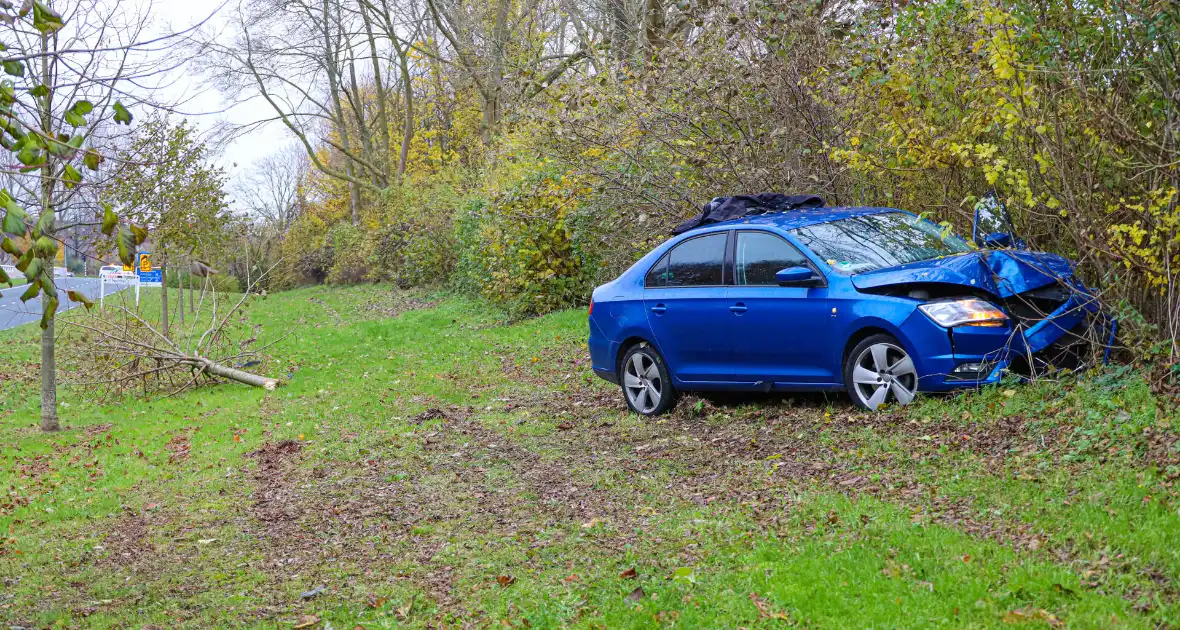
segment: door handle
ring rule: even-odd
[[[739,315],[745,313],[748,309],[743,303],[739,302],[730,306],[729,309],[732,312]]]
[[[661,315],[665,313],[667,309],[665,305],[660,303],[652,307],[651,310],[654,314]]]

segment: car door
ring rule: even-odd
[[[667,252],[650,270],[645,279],[644,300],[649,323],[659,349],[676,379],[682,382],[713,382],[731,380],[727,364],[730,351],[727,325],[726,291],[724,275],[724,262],[729,232],[715,232],[684,240]]]
[[[764,231],[738,231],[735,235],[732,258],[733,282],[726,295],[733,352],[733,367],[737,380],[787,385],[798,384],[829,384],[839,382],[839,374],[834,374],[825,354],[835,341],[831,338],[834,326],[827,286],[822,275],[800,250],[779,235]],[[819,279],[816,286],[778,286],[775,275],[780,270],[799,266],[811,268]]]

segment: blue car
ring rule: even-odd
[[[847,391],[855,405],[872,410],[888,402],[907,404],[920,392],[942,392],[996,383],[1007,369],[1026,371],[1078,361],[1096,340],[1113,337],[1113,328],[1092,292],[1079,281],[1069,260],[1054,254],[1027,251],[1011,231],[1006,209],[989,197],[977,207],[974,246],[943,227],[907,212],[885,207],[824,207],[764,213],[697,227],[658,246],[619,277],[593,291],[589,319],[589,345],[594,373],[622,387],[627,405],[638,414],[655,415],[671,409],[681,391]]]

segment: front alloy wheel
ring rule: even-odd
[[[917,392],[918,375],[914,363],[896,340],[885,335],[876,335],[861,342],[851,354],[852,360],[846,371],[846,381],[854,402],[865,409],[874,410],[891,399],[901,405],[910,404]]]

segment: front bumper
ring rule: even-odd
[[[1067,356],[1085,356],[1081,346],[1092,347],[1095,342],[1108,345],[1114,322],[1102,312],[1096,298],[1085,292],[1074,292],[1068,300],[1043,319],[1031,324],[1019,323],[1002,327],[963,326],[951,329],[941,328],[918,310],[903,324],[903,331],[914,346],[913,356],[918,357],[919,389],[923,391],[948,391],[997,383],[1008,370],[1024,374],[1034,374],[1051,367],[1071,367],[1061,359]],[[983,368],[963,373],[961,367]]]

